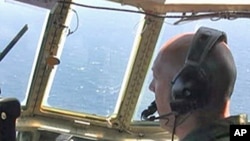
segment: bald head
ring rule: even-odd
[[[210,87],[210,92],[208,101],[212,104],[223,104],[231,95],[234,87],[236,76],[236,69],[233,57],[226,43],[224,42],[219,42],[213,47],[204,60],[201,65],[202,68],[205,72],[208,78]],[[154,66],[157,69],[162,71],[166,76],[165,76],[168,81],[172,80],[177,73],[184,66],[186,57],[187,57],[187,53],[191,45],[193,37],[194,37],[194,33],[185,33],[187,34],[182,34],[174,37],[164,44],[159,53]]]

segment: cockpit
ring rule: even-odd
[[[0,0],[0,19],[1,23],[0,30],[0,52],[2,53],[14,38],[16,42],[0,62],[0,85],[2,98],[15,97],[21,103],[21,113],[16,122],[16,141],[82,141],[105,140],[133,141],[140,140],[148,141],[155,140],[170,140],[171,135],[159,127],[158,121],[146,121],[142,119],[141,114],[154,100],[154,94],[148,89],[152,76],[152,63],[161,46],[171,37],[179,33],[196,31],[199,27],[204,26],[214,27],[227,32],[229,43],[237,65],[237,79],[232,101],[231,114],[245,113],[250,115],[249,104],[250,96],[248,95],[250,79],[250,72],[248,38],[250,34],[250,2],[243,0],[224,1],[220,2],[213,0],[208,1],[200,0],[196,1],[172,0],[63,0],[38,0],[34,1],[24,0]],[[18,41],[16,38],[19,34]],[[157,116],[157,112],[153,115]]]

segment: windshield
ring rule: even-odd
[[[136,33],[138,24],[142,16],[129,13],[99,10],[78,6],[73,6],[72,8],[73,14],[69,32],[60,59],[61,62],[57,69],[51,89],[47,97],[47,100],[44,104],[44,106],[52,107],[72,111],[92,114],[102,116],[108,116],[113,115],[119,95],[120,90],[124,77]],[[127,6],[123,7],[119,4],[104,1],[103,2],[90,0],[83,3],[85,4],[97,6],[98,5],[107,6],[115,8],[131,9],[135,10],[135,8]]]

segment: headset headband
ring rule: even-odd
[[[198,65],[200,65],[203,61],[207,55],[214,45],[218,42],[223,41],[226,43],[227,43],[227,38],[225,33],[221,31],[218,30],[205,27],[200,27],[194,36],[192,42],[191,46],[188,52],[187,58],[186,59],[185,64]]]

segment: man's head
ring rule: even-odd
[[[195,33],[186,33],[174,37],[164,44],[155,60],[152,70],[153,70],[153,79],[149,87],[151,91],[155,92],[155,99],[159,115],[164,115],[164,114],[172,112],[170,105],[172,98],[171,94],[172,90],[172,86],[171,82],[178,72],[183,68],[187,54],[192,42]],[[232,93],[236,77],[236,70],[233,58],[231,53],[225,42],[218,42],[212,49],[208,54],[204,60],[201,66],[206,72],[208,76],[210,86],[209,91],[208,103],[205,104],[205,106],[200,108],[196,111],[201,111],[206,110],[206,112],[211,113],[206,115],[214,115],[218,117],[211,117],[213,118],[217,118],[225,111],[225,106]],[[172,127],[172,119],[170,118],[168,119],[160,119],[161,126],[171,131],[168,127]],[[197,112],[195,116],[199,116],[198,112]],[[202,112],[199,113],[202,114]]]

